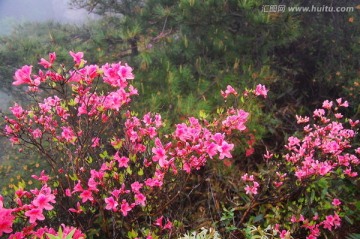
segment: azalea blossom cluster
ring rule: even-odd
[[[74,144],[78,137],[82,135],[82,129],[76,131],[71,125],[66,125],[70,115],[69,107],[74,107],[77,112],[77,116],[87,115],[97,120],[101,120],[102,123],[106,123],[108,119],[107,113],[112,110],[118,111],[124,105],[130,102],[132,95],[137,95],[137,91],[133,86],[128,84],[128,81],[134,78],[131,67],[117,63],[111,65],[106,64],[101,68],[95,65],[85,66],[80,69],[76,69],[60,74],[50,69],[45,72],[41,71],[36,75],[32,73],[32,66],[25,66],[17,70],[14,77],[13,85],[28,85],[30,91],[39,91],[40,84],[47,82],[70,85],[72,91],[75,96],[71,104],[66,104],[65,99],[61,99],[57,96],[48,97],[38,104],[38,110],[24,110],[20,105],[16,104],[10,109],[16,119],[5,118],[9,123],[5,128],[6,133],[14,144],[19,143],[18,137],[28,134],[29,138],[37,139],[41,140],[44,133],[50,134],[51,138],[55,138],[60,141]],[[99,95],[92,91],[92,82],[100,76],[104,77],[102,81],[117,89],[106,94]],[[39,64],[43,65],[46,68],[51,68],[56,58],[56,53],[49,53],[50,63],[43,63],[47,60],[42,59]],[[84,61],[81,58],[84,54],[70,52],[77,66]],[[37,126],[35,129],[33,125]]]
[[[22,188],[17,189],[15,192],[15,197],[14,202],[16,203],[16,207],[10,209],[4,208],[3,196],[0,196],[0,216],[1,220],[0,225],[0,237],[5,233],[8,234],[9,238],[25,238],[29,237],[34,238],[42,238],[46,235],[57,235],[57,231],[50,227],[36,227],[38,223],[45,220],[44,212],[47,211],[53,210],[57,191],[52,189],[47,184],[49,177],[42,172],[40,177],[33,175],[33,177],[41,182],[43,186],[39,189],[36,188],[32,190],[27,191]],[[28,226],[19,232],[12,233],[12,227],[17,215],[24,215],[25,219],[28,223]],[[80,239],[85,237],[81,231],[73,227],[62,224],[63,230],[64,230],[63,235],[67,235],[74,230],[73,239]]]
[[[323,102],[322,108],[314,110],[312,117],[304,116],[296,116],[297,124],[305,124],[302,137],[292,136],[288,138],[288,143],[284,146],[288,151],[284,158],[294,167],[294,174],[300,183],[304,183],[308,180],[315,180],[322,177],[337,178],[342,178],[344,177],[353,178],[358,176],[357,168],[360,163],[359,158],[360,152],[360,148],[354,148],[353,142],[357,134],[356,128],[359,124],[359,120],[354,121],[350,119],[344,120],[343,116],[339,111],[343,108],[347,108],[350,104],[339,97],[335,102],[327,100]],[[341,223],[341,202],[337,197],[332,200],[333,211],[324,216],[314,215],[311,219],[307,219],[301,214],[297,216],[293,215],[291,219],[291,223],[300,223],[302,227],[310,231],[306,239],[317,239],[321,234],[321,229],[325,229],[331,231],[340,227]],[[283,233],[282,238],[289,238],[290,232],[286,230],[278,231]],[[277,173],[280,179],[284,181],[284,175]],[[283,183],[276,182],[276,186],[281,186]]]
[[[258,84],[255,89],[256,90],[247,90],[244,92],[244,96],[248,96],[249,93],[252,93],[257,96],[261,96],[265,98],[267,98],[267,94],[269,90],[264,85],[260,84]],[[228,85],[225,91],[221,90],[221,95],[222,95],[224,99],[226,99],[231,95],[237,96],[238,94],[238,92],[230,85]]]
[[[346,128],[345,124],[341,122],[343,115],[337,111],[343,107],[348,107],[348,102],[341,99],[336,100],[337,105],[335,107],[332,101],[324,101],[322,109],[316,109],[313,114],[313,119],[316,123],[309,124],[311,118],[297,116],[298,123],[307,125],[303,127],[304,135],[302,139],[294,136],[289,137],[286,147],[289,152],[285,155],[285,159],[296,166],[295,174],[298,180],[303,180],[312,176],[323,176],[336,172],[339,168],[343,174],[351,178],[357,176],[357,172],[352,169],[360,164],[359,156],[360,154],[360,148],[353,149],[352,142],[356,135],[355,127],[359,124],[359,120],[356,121],[348,120],[350,128]],[[330,119],[332,115],[334,120]]]
[[[331,214],[325,216],[325,218],[321,219],[321,217],[317,214],[316,214],[310,219],[305,218],[301,213],[298,217],[294,215],[293,214],[290,220],[293,223],[300,223],[303,228],[308,229],[309,233],[306,239],[317,239],[321,234],[320,227],[321,229],[321,227],[330,231],[340,227],[341,223],[341,219],[339,215],[341,211],[340,205],[341,203],[340,199],[334,198],[332,202],[333,208],[335,211]]]
[[[240,178],[246,183],[247,183],[244,189],[245,189],[246,194],[253,195],[259,194],[258,193],[258,189],[260,186],[260,184],[256,181],[255,180],[254,175],[249,175],[246,173]]]
[[[56,69],[56,54],[50,52],[48,60],[42,58],[39,63],[46,71],[39,70],[37,74],[32,73],[33,66],[25,66],[16,71],[13,85],[27,85],[31,94],[41,93],[43,90],[54,94],[42,100],[38,100],[30,109],[24,109],[19,103],[10,108],[13,117],[6,117],[5,133],[14,145],[30,144],[44,156],[57,177],[51,177],[44,173],[34,177],[42,183],[44,187],[27,192],[23,188],[16,191],[16,208],[6,209],[1,201],[0,214],[5,221],[0,223],[0,235],[5,233],[11,236],[42,236],[47,233],[54,234],[54,228],[38,227],[38,222],[44,222],[46,218],[44,211],[54,210],[54,205],[64,200],[71,206],[64,211],[75,220],[91,213],[106,214],[120,221],[136,208],[140,209],[147,206],[147,202],[152,193],[163,186],[166,175],[184,171],[188,174],[203,167],[209,159],[231,159],[234,145],[227,140],[227,136],[235,130],[244,132],[249,113],[239,109],[231,108],[214,123],[203,122],[193,117],[189,117],[187,122],[175,125],[175,130],[164,137],[158,133],[163,124],[160,114],[147,113],[142,117],[138,117],[129,110],[129,104],[138,91],[130,83],[134,78],[131,67],[120,62],[101,66],[87,65],[82,52],[69,52],[74,61],[74,67],[67,69],[62,65]],[[161,215],[154,224],[162,230],[172,230],[172,222]],[[13,224],[19,221],[23,213],[26,217],[24,230],[13,233]],[[61,186],[52,189],[47,182],[51,179]],[[77,230],[74,238],[82,238],[83,234]],[[68,231],[68,227],[63,226],[64,231]]]
[[[317,239],[320,235],[321,237],[321,227],[330,231],[340,227],[341,223],[341,219],[338,213],[339,213],[340,209],[339,209],[333,214],[327,215],[324,220],[321,220],[318,214],[315,215],[310,219],[305,218],[301,213],[298,217],[294,215],[290,218],[291,223],[300,223],[302,228],[308,230],[308,234],[305,239]],[[291,236],[291,232],[288,230],[280,229],[281,226],[277,223],[274,229],[279,233],[279,237],[282,239],[288,239],[292,238]]]

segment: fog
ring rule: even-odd
[[[39,22],[52,21],[64,23],[80,24],[85,22],[86,20],[95,18],[95,16],[88,14],[84,9],[70,9],[68,2],[70,0],[0,0],[0,37],[11,33],[13,27],[24,22]],[[6,109],[13,100],[11,93],[0,88],[0,109]]]
[[[88,14],[85,10],[81,9],[70,9],[68,5],[68,0],[0,0],[0,34],[6,34],[10,32],[12,25],[27,21],[38,22],[51,20],[66,23],[82,23],[90,18],[94,18],[96,16]]]

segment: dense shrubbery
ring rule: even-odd
[[[234,153],[237,149],[245,147],[247,156],[253,154],[253,137],[246,127],[252,113],[231,106],[219,109],[216,115],[201,119],[190,117],[183,123],[176,124],[173,129],[161,129],[164,123],[159,114],[148,113],[139,117],[131,110],[130,103],[138,92],[130,83],[134,78],[131,67],[125,64],[86,65],[82,52],[70,52],[75,64],[69,68],[62,64],[56,64],[56,53],[50,53],[48,60],[42,58],[39,63],[47,70],[33,73],[33,66],[25,65],[15,73],[13,85],[26,85],[34,102],[26,108],[16,104],[10,108],[13,117],[5,116],[5,133],[14,145],[38,151],[49,166],[38,175],[31,175],[39,183],[28,190],[24,185],[14,186],[15,196],[10,201],[2,197],[0,213],[4,219],[0,225],[1,235],[9,234],[11,238],[36,237],[41,238],[64,233],[74,238],[92,237],[101,238],[175,238],[187,227],[185,222],[198,219],[180,211],[179,205],[193,212],[197,210],[186,203],[184,196],[194,194],[201,182],[216,183],[215,177],[230,177],[229,181],[222,179],[226,189],[233,188],[230,192],[222,192],[216,187],[207,195],[197,195],[198,199],[211,196],[214,204],[204,215],[218,211],[221,202],[223,209],[222,217],[212,216],[214,225],[226,238],[253,237],[260,231],[251,229],[254,224],[268,228],[263,232],[281,238],[300,237],[315,238],[339,228],[343,219],[356,220],[348,206],[356,204],[355,197],[346,197],[341,185],[350,183],[349,179],[357,179],[360,149],[354,143],[358,121],[349,119],[345,121],[340,109],[348,107],[348,102],[339,98],[335,102],[325,101],[320,109],[314,111],[312,118],[297,116],[298,123],[306,124],[302,134],[289,137],[284,158],[267,151],[263,156],[265,168],[249,168],[239,173]],[[246,102],[256,96],[267,97],[268,90],[260,84],[253,90],[247,90],[241,95],[231,86],[220,92],[227,101],[233,98]],[[227,193],[227,200],[218,198],[222,193]],[[249,138],[245,145],[239,138]],[[207,174],[210,169],[219,172]]]

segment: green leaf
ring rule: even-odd
[[[141,167],[138,172],[138,175],[141,176],[144,174],[143,169]]]
[[[204,110],[200,110],[199,114],[199,118],[202,119],[206,119],[208,116]]]
[[[138,233],[132,229],[132,231],[129,231],[128,234],[128,238],[131,239],[138,237]]]
[[[52,235],[48,233],[46,233],[46,236],[50,238],[48,239],[59,239],[60,237]]]
[[[264,218],[263,214],[260,214],[258,215],[254,218],[253,223],[259,222],[260,221],[264,219]]]
[[[73,236],[76,230],[77,229],[73,229],[65,238],[66,239],[72,239]]]
[[[132,162],[136,162],[136,157],[137,159],[136,154],[131,154],[130,153],[129,158]]]
[[[106,152],[108,151],[105,151],[99,155],[101,158],[101,159],[105,159],[109,157],[108,153]]]
[[[221,115],[224,111],[224,108],[220,107],[221,108],[217,108],[217,114]]]
[[[93,158],[90,156],[85,160],[90,164],[93,162]]]
[[[129,175],[133,175],[131,174],[133,173],[130,167],[127,167],[126,171]]]
[[[313,190],[311,190],[310,203],[311,205],[314,201],[315,197],[315,191]]]
[[[54,180],[53,185],[55,188],[59,186],[60,185],[59,181],[55,181]]]
[[[350,234],[345,238],[348,239],[360,239],[360,234],[354,233]]]
[[[78,178],[76,174],[72,174],[74,175],[69,175],[70,179],[73,181],[79,180],[78,179]]]
[[[344,217],[347,222],[352,225],[354,224],[354,221],[350,218],[347,216]]]

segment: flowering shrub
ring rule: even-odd
[[[176,124],[171,132],[164,132],[164,123],[160,114],[148,113],[141,116],[131,110],[131,102],[138,92],[131,82],[135,78],[131,67],[120,62],[101,66],[87,65],[82,52],[69,52],[75,64],[70,68],[56,64],[56,53],[50,53],[48,60],[42,58],[39,63],[45,69],[33,74],[33,66],[24,66],[15,72],[14,85],[26,85],[33,102],[26,107],[16,104],[10,108],[12,115],[3,117],[6,123],[4,133],[15,146],[37,150],[50,167],[33,177],[39,183],[32,189],[26,189],[22,186],[15,187],[14,199],[10,201],[0,198],[0,216],[5,219],[0,222],[0,236],[6,235],[11,238],[103,237],[108,238],[155,238],[173,235],[179,222],[173,221],[170,215],[166,215],[166,207],[179,196],[189,178],[210,162],[222,161],[226,167],[232,167],[228,160],[234,157],[234,149],[244,146],[238,143],[239,132],[248,138],[245,153],[247,158],[255,153],[255,136],[247,129],[250,113],[234,107],[218,111],[218,115],[211,120],[189,117],[186,122]],[[338,228],[345,213],[342,208],[343,200],[330,190],[338,180],[357,177],[360,148],[356,148],[353,143],[357,133],[355,128],[359,122],[350,120],[345,124],[343,115],[338,110],[349,105],[340,98],[335,102],[325,101],[322,109],[315,110],[313,116],[314,123],[310,124],[310,118],[297,116],[298,124],[307,124],[303,129],[303,134],[289,137],[285,147],[287,151],[283,160],[268,151],[263,156],[267,166],[278,165],[272,169],[247,172],[241,175],[236,171],[237,179],[231,185],[240,184],[242,200],[223,221],[224,225],[235,221],[236,211],[241,211],[237,226],[225,225],[233,233],[240,232],[248,220],[247,227],[264,219],[264,214],[255,215],[256,208],[265,213],[271,208],[273,215],[267,218],[265,228],[271,228],[271,234],[290,239],[293,232],[305,230],[309,239],[316,238],[324,231],[331,231]],[[241,98],[251,95],[267,98],[268,89],[259,83],[254,90],[246,90]],[[231,86],[220,92],[224,98],[239,97],[238,92]],[[284,212],[278,212],[277,208],[292,205]],[[299,192],[300,198],[296,198],[294,192]],[[305,210],[304,205],[313,207]]]
[[[328,174],[336,174],[351,177],[356,177],[358,172],[354,172],[352,167],[356,167],[360,162],[356,155],[360,153],[360,147],[353,151],[351,142],[357,134],[354,129],[359,122],[358,120],[354,122],[350,119],[349,122],[351,129],[347,129],[340,120],[343,118],[342,114],[337,112],[340,107],[348,107],[348,101],[343,102],[340,97],[337,101],[338,106],[332,108],[333,102],[325,101],[322,109],[316,109],[313,114],[313,117],[316,122],[312,125],[308,124],[304,127],[304,135],[302,140],[294,136],[289,137],[286,147],[290,152],[285,155],[285,159],[296,166],[295,175],[300,181],[313,176],[324,176]],[[303,118],[297,115],[297,122],[303,124],[309,122],[309,117]],[[332,115],[333,119],[330,118]]]
[[[350,180],[358,176],[358,171],[360,148],[353,147],[357,133],[356,128],[359,123],[359,120],[354,121],[350,119],[345,121],[343,116],[340,112],[340,108],[345,108],[349,106],[348,102],[340,98],[335,103],[327,100],[323,102],[322,108],[317,109],[313,112],[312,121],[307,117],[296,116],[298,124],[305,124],[302,135],[298,137],[292,136],[288,138],[288,142],[285,146],[288,152],[285,156],[285,160],[292,166],[297,182],[307,188],[311,192],[310,188],[314,185],[325,190],[329,190],[328,195],[323,195],[322,200],[318,200],[318,206],[313,200],[307,200],[307,204],[313,204],[314,208],[308,214],[312,218],[306,218],[301,214],[291,216],[291,223],[301,223],[303,228],[309,231],[307,238],[312,239],[319,237],[321,228],[330,231],[340,227],[341,223],[341,219],[340,215],[345,215],[340,206],[343,203],[337,198],[331,198],[339,193],[336,189],[336,184],[340,185],[338,181],[348,178]],[[326,207],[322,207],[322,203],[328,200],[333,200]],[[334,183],[333,189],[329,189],[327,184]],[[326,184],[322,186],[319,184]]]
[[[228,142],[226,138],[233,130],[244,131],[248,113],[242,110],[231,108],[218,120],[212,123],[189,117],[188,122],[176,125],[173,133],[162,135],[159,131],[163,125],[161,115],[149,113],[140,118],[130,111],[129,104],[138,91],[130,84],[134,77],[132,70],[127,64],[115,63],[101,66],[87,65],[82,53],[69,52],[74,61],[74,67],[68,69],[63,65],[55,67],[56,53],[49,53],[49,60],[41,59],[39,63],[46,71],[39,70],[38,74],[32,73],[33,66],[25,66],[16,71],[13,85],[28,85],[28,92],[36,102],[26,109],[17,104],[10,108],[13,117],[6,117],[5,133],[12,143],[21,147],[31,146],[40,152],[51,168],[51,172],[44,172],[32,176],[42,184],[41,188],[28,191],[23,188],[16,188],[13,209],[7,209],[1,200],[1,212],[6,220],[1,224],[0,231],[1,235],[5,233],[12,237],[42,237],[49,233],[53,235],[55,230],[46,226],[54,223],[56,217],[63,219],[70,218],[79,229],[74,233],[73,238],[83,238],[84,234],[80,230],[86,232],[97,226],[110,237],[119,237],[119,228],[132,227],[124,218],[132,214],[132,220],[152,214],[159,216],[153,225],[161,231],[172,230],[172,223],[162,215],[155,205],[147,206],[147,201],[157,199],[156,195],[163,186],[168,175],[189,174],[205,165],[207,160],[216,158],[221,160],[231,158],[234,144]],[[151,237],[149,233],[145,236]]]

